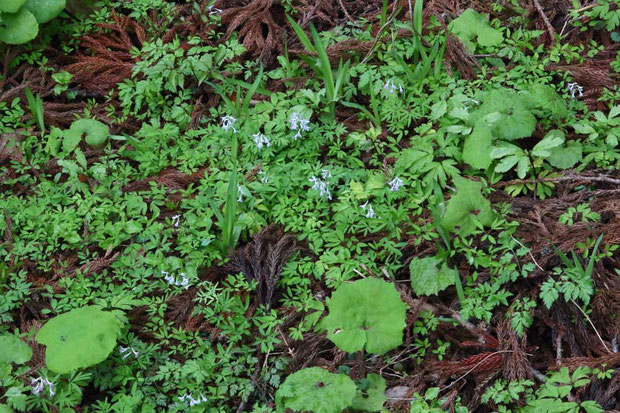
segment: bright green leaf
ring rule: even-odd
[[[358,390],[351,406],[351,408],[357,411],[374,412],[380,411],[387,400],[385,393],[386,389],[386,381],[379,374],[369,374],[366,378],[368,386],[366,390],[362,391]]]
[[[9,13],[17,13],[21,6],[24,4],[25,0],[4,0],[0,1],[0,12]]]
[[[0,41],[9,44],[23,44],[35,38],[38,33],[38,24],[34,15],[24,8],[21,8],[16,14],[10,14],[2,13],[0,24]]]
[[[100,363],[106,359],[115,346],[117,334],[120,328],[118,321],[111,313],[103,311],[98,306],[86,306],[57,316],[49,320],[39,331],[36,336],[37,342],[46,346],[46,363],[49,370],[58,373],[67,373],[74,370],[91,366]]]
[[[327,337],[342,350],[351,353],[358,351],[364,348],[370,353],[383,354],[401,344],[405,325],[406,306],[402,301],[400,295],[393,284],[377,278],[367,278],[350,283],[343,284],[333,293],[328,305],[329,315],[322,320],[321,325],[329,331]]]
[[[443,259],[436,257],[430,257],[420,258],[414,257],[410,263],[409,267],[412,287],[415,293],[419,296],[425,296],[437,294],[455,283],[459,272],[455,269],[451,269]]]
[[[494,214],[491,208],[490,202],[481,194],[482,186],[480,182],[473,181],[460,177],[455,177],[456,193],[450,200],[447,205],[446,212],[442,221],[442,225],[446,230],[456,232],[463,236],[471,233],[476,228],[475,221],[479,221],[483,226],[489,226],[492,222],[494,218]]]
[[[288,409],[295,412],[340,413],[352,404],[356,391],[356,385],[349,377],[343,374],[335,374],[319,367],[313,367],[300,370],[288,376],[276,392],[276,412],[283,413]]]
[[[0,338],[0,363],[8,363],[23,364],[29,361],[32,356],[32,350],[30,346],[18,338],[12,335],[2,335]]]
[[[489,167],[492,161],[490,154],[492,146],[493,138],[489,128],[485,125],[479,123],[473,130],[470,136],[466,138],[463,150],[463,161],[467,163],[474,168],[479,169],[485,169]]]
[[[65,7],[66,0],[26,0],[24,7],[30,11],[35,17],[39,24],[45,23],[53,19],[59,15]]]
[[[475,51],[477,45],[487,47],[499,45],[503,40],[503,36],[500,30],[495,29],[491,27],[486,16],[479,13],[472,9],[466,9],[459,17],[450,22],[449,28],[471,52]]]

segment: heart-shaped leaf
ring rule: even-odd
[[[405,322],[406,305],[402,301],[400,295],[393,284],[376,278],[367,278],[350,283],[342,285],[333,293],[328,305],[329,313],[320,324],[329,331],[327,337],[341,349],[350,353],[365,349],[370,353],[383,354],[401,344]]]
[[[0,22],[0,41],[10,44],[20,44],[25,43],[35,38],[38,33],[38,24],[36,19],[32,13],[25,8],[21,8],[18,12],[13,14],[3,13]]]
[[[297,371],[286,378],[276,393],[276,412],[283,413],[289,409],[295,412],[334,413],[340,413],[352,404],[356,391],[356,385],[349,377],[343,374],[334,374],[318,366]]]
[[[481,193],[482,185],[480,182],[472,181],[462,177],[455,177],[454,181],[456,188],[456,193],[450,200],[447,205],[445,214],[442,221],[442,225],[446,230],[466,236],[476,229],[476,221],[481,223],[484,226],[488,226],[492,223],[494,216],[490,203]]]
[[[12,363],[19,364],[23,364],[29,361],[32,356],[32,350],[29,345],[12,335],[2,335],[0,338],[0,363],[4,363],[8,364]]]
[[[39,331],[36,336],[37,342],[46,346],[46,363],[49,370],[58,373],[65,373],[97,364],[105,360],[113,349],[116,343],[116,338],[120,327],[116,317],[109,312],[102,311],[99,306],[87,306],[57,316],[48,321]]]

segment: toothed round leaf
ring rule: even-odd
[[[27,0],[4,0],[0,1],[0,12],[7,13],[17,13],[20,8],[25,2]]]
[[[386,381],[379,374],[370,374],[366,377],[367,387],[364,391],[358,390],[357,394],[351,406],[355,411],[376,412],[381,411],[384,405],[387,400],[385,392],[386,392]]]
[[[38,33],[38,24],[36,19],[32,13],[25,8],[21,8],[17,13],[12,14],[2,13],[0,24],[0,41],[9,44],[20,44],[25,43],[35,38]]]
[[[400,295],[393,284],[376,278],[368,278],[351,283],[342,285],[333,293],[328,305],[329,309],[329,315],[325,317],[321,323],[328,332],[327,337],[342,350],[350,353],[365,349],[370,353],[383,354],[397,347],[402,344],[403,330],[405,326],[406,305],[402,302]]]
[[[0,338],[0,363],[10,364],[8,363],[23,364],[29,361],[32,356],[32,350],[29,345],[12,335],[2,335]]]
[[[65,373],[97,364],[105,360],[113,349],[116,343],[116,339],[120,326],[115,316],[108,312],[102,311],[98,306],[89,306],[73,310],[55,317],[48,321],[39,331],[36,336],[37,342],[46,346],[46,363],[49,370],[58,373]]]
[[[26,0],[24,7],[30,11],[35,17],[38,23],[44,23],[50,21],[59,15],[64,9],[66,4],[66,0]]]
[[[458,274],[457,270],[449,268],[447,264],[442,259],[435,257],[430,257],[420,258],[414,257],[410,263],[410,270],[411,284],[414,291],[418,296],[425,296],[437,294],[455,283]]]
[[[347,375],[331,373],[321,367],[313,367],[300,370],[288,376],[276,392],[276,412],[283,413],[288,409],[295,412],[340,413],[352,404],[357,388],[354,382]]]

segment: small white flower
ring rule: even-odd
[[[571,99],[575,99],[576,95],[577,92],[580,99],[581,98],[583,97],[583,92],[584,88],[574,81],[573,83],[569,83],[567,84],[567,88],[571,93]]]
[[[265,135],[260,133],[257,133],[251,136],[253,137],[255,144],[256,144],[258,149],[262,149],[263,146],[271,147],[271,143],[270,141]]]
[[[322,173],[322,177],[323,179],[327,179],[332,177],[332,175],[330,171],[326,169],[322,169],[321,171]]]
[[[180,274],[182,278],[180,282],[177,285],[184,287],[184,289],[188,289],[190,285],[189,286],[189,281],[190,281],[185,274],[186,273],[180,273]]]
[[[393,95],[396,90],[398,89],[400,93],[403,93],[404,91],[403,85],[399,83],[398,85],[394,83],[394,81],[390,79],[385,84],[383,88],[387,90],[388,90],[390,95]]]
[[[207,9],[209,13],[209,15],[213,15],[217,13],[221,13],[222,11],[221,9],[215,8],[214,9],[214,5],[210,5],[212,6],[208,6]]]
[[[398,191],[403,184],[404,184],[403,180],[398,177],[396,177],[389,181],[388,184],[390,188],[390,191],[395,192],[393,191]]]
[[[269,182],[269,178],[267,174],[261,169],[260,169],[258,173],[259,176],[261,177],[260,180],[263,183],[267,183]]]
[[[55,393],[53,389],[54,384],[46,378],[40,377],[39,378],[31,380],[31,384],[33,395],[37,396],[43,391],[45,386],[48,386],[49,393],[50,397],[54,395]]]
[[[298,131],[293,137],[294,141],[295,140],[301,137],[301,131],[310,131],[310,124],[309,119],[306,119],[300,116],[297,112],[293,112],[289,120],[290,124],[290,129]]]
[[[238,202],[242,202],[243,200],[243,196],[246,195],[245,192],[241,186],[242,185],[237,184],[237,188],[239,195],[239,196],[237,200]]]
[[[231,116],[226,115],[228,116],[224,116],[221,118],[222,124],[222,128],[226,131],[227,131],[231,129],[236,133],[237,131],[234,125],[236,123],[237,119]]]
[[[131,347],[126,347],[120,346],[119,354],[123,355],[122,358],[124,360],[128,357],[133,354],[136,359],[138,358],[139,354],[136,350]]]
[[[328,187],[328,183],[323,181],[319,179],[315,176],[311,176],[313,177],[309,178],[309,182],[313,183],[312,190],[317,190],[320,192],[320,196],[323,197],[325,196],[328,200],[332,200],[332,197],[331,192]]]
[[[367,218],[373,218],[375,215],[374,208],[373,210],[371,203],[370,205],[369,201],[367,201],[362,205],[360,205],[361,209],[367,212],[366,215]]]
[[[198,404],[200,404],[208,401],[208,399],[202,394],[199,395],[196,399],[190,394],[186,394],[177,398],[182,402],[186,400],[190,401],[188,402],[189,406],[192,407]]]
[[[178,227],[179,226],[180,220],[181,215],[180,214],[172,216],[173,225],[174,227]]]

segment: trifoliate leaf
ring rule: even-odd
[[[493,141],[493,137],[488,127],[483,122],[479,122],[479,124],[473,128],[471,135],[467,138],[466,138],[463,150],[463,161],[467,163],[474,168],[479,169],[486,169],[491,165],[492,160],[490,155]]]
[[[410,263],[409,267],[412,287],[415,293],[419,296],[425,296],[437,294],[455,283],[458,276],[458,270],[449,268],[445,261],[437,257],[430,257],[420,258],[414,257]]]
[[[476,227],[475,221],[479,222],[484,226],[489,226],[492,222],[494,218],[494,214],[491,208],[490,202],[481,194],[482,184],[462,177],[455,177],[456,193],[448,202],[445,214],[442,221],[442,225],[446,230],[457,233],[464,236],[473,232]]]
[[[25,0],[4,0],[0,1],[0,12],[7,13],[17,13],[21,6],[24,4]]]
[[[29,361],[32,356],[32,350],[28,344],[12,335],[2,335],[0,338],[0,364],[2,363],[11,364],[9,363],[23,364]]]
[[[546,160],[553,166],[560,169],[567,169],[572,167],[582,159],[582,147],[581,143],[574,141],[569,141],[566,146],[560,146],[552,149],[551,154]]]
[[[366,382],[365,390],[358,390],[351,406],[351,408],[357,411],[376,412],[380,411],[387,400],[385,393],[386,389],[386,381],[379,374],[370,374],[364,379]]]
[[[333,294],[328,304],[329,314],[322,320],[321,324],[328,332],[327,337],[342,350],[351,353],[364,349],[371,353],[382,354],[397,347],[402,343],[403,331],[405,324],[406,305],[402,301],[400,295],[393,284],[376,278],[368,278],[341,285]]]
[[[44,23],[50,21],[56,17],[62,12],[65,7],[66,0],[26,0],[24,7],[30,11],[35,17],[39,24]]]
[[[295,412],[340,413],[352,404],[356,391],[356,385],[349,377],[343,374],[335,374],[319,367],[313,367],[300,370],[288,376],[276,392],[276,412],[283,413],[288,409]]]
[[[25,43],[35,38],[38,33],[38,24],[34,15],[24,8],[20,8],[18,12],[13,14],[3,13],[0,23],[0,41],[9,44],[20,44]]]
[[[457,18],[452,21],[448,26],[451,32],[455,34],[471,52],[475,52],[477,44],[483,47],[497,46],[502,42],[503,38],[501,31],[491,27],[486,16],[482,15],[472,9],[467,9]]]
[[[116,317],[109,312],[102,311],[98,306],[87,306],[57,316],[49,320],[39,331],[36,336],[37,342],[46,346],[46,363],[49,370],[58,373],[66,373],[79,368],[88,367],[100,363],[106,359],[116,344],[116,338],[120,327]]]

